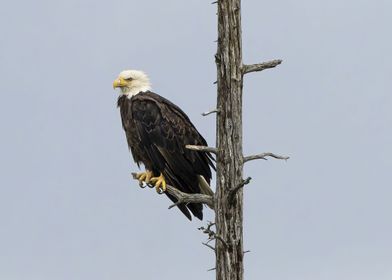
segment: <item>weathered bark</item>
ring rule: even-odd
[[[240,0],[218,0],[218,47],[216,56],[218,96],[217,103],[219,112],[217,116],[217,189],[215,197],[216,225],[216,235],[220,237],[216,242],[216,280],[243,280],[243,197],[242,188],[238,189],[233,199],[228,199],[230,191],[240,185],[243,179],[242,126],[242,64]]]

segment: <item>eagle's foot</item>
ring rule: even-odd
[[[162,173],[161,174],[159,177],[152,177],[150,180],[150,181],[155,187],[158,194],[161,194],[166,191],[166,182],[164,177]]]
[[[137,172],[136,177],[138,180],[141,186],[144,181],[147,184],[149,184],[151,179],[153,175],[154,174],[150,171],[146,170],[145,172],[138,173]]]

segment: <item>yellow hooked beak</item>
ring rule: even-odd
[[[118,77],[118,78],[114,80],[113,85],[113,89],[117,88],[118,87],[124,87],[128,85],[128,83],[124,78],[120,77]]]

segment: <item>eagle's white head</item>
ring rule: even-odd
[[[119,75],[113,82],[113,88],[120,88],[122,95],[126,95],[129,99],[140,92],[145,92],[151,90],[151,85],[148,77],[144,72],[137,70],[123,70]]]

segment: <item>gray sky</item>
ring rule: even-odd
[[[215,116],[203,117],[199,114],[214,107],[216,97],[214,57],[216,33],[215,5],[200,0],[136,1],[37,1],[3,1],[0,11],[0,94],[1,155],[0,166],[0,278],[9,280],[160,279],[214,279],[214,273],[205,271],[215,265],[212,252],[200,243],[206,239],[196,228],[205,224],[198,221],[190,223],[176,209],[168,210],[169,200],[150,189],[141,189],[130,178],[130,172],[137,170],[129,155],[116,104],[117,93],[112,90],[112,80],[125,68],[143,69],[149,74],[156,92],[168,98],[183,108],[212,146],[215,141]],[[295,1],[243,1],[243,43],[245,64],[280,58],[285,62],[275,70],[247,75],[244,90],[244,149],[247,154],[269,151],[292,156],[289,161],[260,161],[247,164],[244,175],[254,178],[245,191],[245,248],[252,251],[245,256],[246,279],[338,279],[392,279],[392,273],[392,174],[392,111],[391,1],[338,0],[324,1],[299,0]],[[212,212],[206,209],[207,220],[213,218]]]

